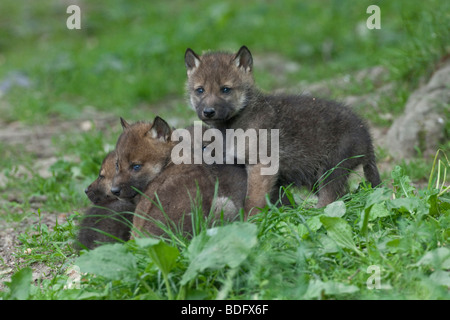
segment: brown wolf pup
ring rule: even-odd
[[[190,232],[192,228],[191,220],[187,215],[191,210],[192,203],[196,198],[198,188],[201,193],[201,206],[205,214],[209,213],[213,201],[216,178],[219,178],[219,197],[225,198],[223,192],[227,192],[231,189],[236,193],[231,200],[232,208],[228,214],[236,214],[238,209],[243,206],[245,193],[235,187],[245,180],[245,168],[220,169],[202,164],[181,164],[175,165],[171,160],[171,152],[177,142],[171,140],[172,130],[162,118],[156,117],[152,123],[144,122],[137,122],[131,125],[121,118],[121,123],[124,130],[116,143],[116,172],[111,190],[113,194],[122,199],[129,200],[139,195],[139,191],[144,192],[137,204],[133,224],[137,230],[157,236],[163,234],[163,230],[155,222],[166,223],[165,213],[169,219],[182,228],[184,232]],[[238,176],[237,182],[233,183],[233,178]],[[158,200],[164,212],[157,206]],[[234,184],[234,189],[227,183]],[[229,210],[229,206],[223,210]],[[225,206],[231,204],[226,202]]]
[[[78,235],[78,249],[84,248],[93,249],[100,243],[105,242],[115,242],[115,238],[126,241],[130,239],[130,235],[132,216],[132,211],[133,213],[136,205],[131,202],[120,200],[110,192],[112,182],[115,172],[115,152],[111,151],[105,158],[102,163],[98,178],[86,188],[85,192],[88,197],[95,206],[88,209],[82,218]]]
[[[261,92],[254,84],[252,54],[244,45],[237,53],[209,52],[200,56],[190,49],[185,51],[185,63],[187,70],[187,90],[191,106],[196,110],[199,118],[209,125],[219,129],[226,135],[226,129],[257,129],[279,129],[279,171],[272,175],[261,175],[261,169],[266,166],[260,162],[253,164],[246,163],[248,176],[247,195],[244,211],[248,214],[253,207],[265,207],[265,194],[269,194],[273,200],[278,191],[278,187],[293,184],[298,187],[303,186],[318,190],[318,207],[325,206],[345,194],[349,171],[362,164],[367,180],[375,187],[381,183],[375,160],[372,142],[366,124],[347,107],[339,103],[303,95],[267,94]],[[247,153],[250,146],[246,145]],[[272,143],[268,141],[269,148]]]
[[[220,186],[217,199],[214,205],[214,211],[217,217],[223,210],[224,218],[227,220],[231,220],[236,217],[236,213],[243,207],[245,199],[247,184],[247,174],[244,165],[232,164],[217,164],[217,163],[206,165],[202,158],[202,163],[212,177],[220,182]],[[202,125],[201,132],[202,133],[201,146],[202,150],[204,150],[210,142],[203,139],[203,136],[208,128],[204,125]],[[194,163],[194,149],[195,141],[191,140],[191,162]],[[195,137],[194,126],[190,126],[186,128],[191,137]]]

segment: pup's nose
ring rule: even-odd
[[[203,114],[206,118],[210,118],[214,116],[215,114],[215,109],[213,108],[206,108],[203,110]]]
[[[118,196],[120,195],[121,188],[119,187],[112,187],[110,191],[115,195]]]
[[[89,190],[88,188],[87,188],[83,191],[87,194]]]

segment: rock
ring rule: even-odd
[[[389,74],[389,70],[381,66],[375,66],[373,67],[367,68],[354,73],[344,75],[329,79],[324,80],[316,83],[308,84],[305,82],[300,82],[297,86],[302,88],[302,93],[309,95],[323,97],[329,97],[333,94],[332,89],[344,90],[353,83],[370,82],[375,87],[382,91],[390,90],[392,88],[392,84],[385,85],[385,81]],[[360,100],[360,97],[356,98]]]
[[[80,127],[81,131],[85,132],[89,131],[93,128],[93,124],[92,122],[93,121],[87,120],[85,121],[84,121],[80,123]]]
[[[380,110],[379,104],[381,103],[382,97],[387,96],[392,96],[396,87],[392,83],[381,86],[372,92],[367,94],[356,96],[353,95],[345,97],[342,100],[343,103],[357,110],[363,108],[372,108],[376,110]],[[389,119],[393,114],[379,114],[380,118]]]
[[[406,104],[404,114],[394,121],[385,138],[384,145],[393,157],[401,159],[413,157],[417,153],[416,147],[426,156],[432,155],[436,153],[439,143],[444,138],[444,128],[447,121],[446,116],[449,112],[450,96],[450,64],[446,64],[435,73],[426,85],[423,86],[411,94]]]
[[[301,65],[297,61],[289,60],[284,56],[274,53],[266,53],[264,54],[255,54],[253,57],[255,66],[258,66],[258,70],[268,72],[271,76],[271,80],[274,81],[274,86],[282,88],[289,84],[289,74],[297,73],[301,69]]]

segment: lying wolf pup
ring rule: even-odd
[[[325,206],[345,194],[349,172],[361,164],[367,179],[374,187],[381,183],[375,159],[371,138],[365,123],[347,107],[339,103],[303,95],[264,94],[254,85],[252,56],[247,47],[243,46],[237,53],[209,52],[200,56],[190,49],[185,52],[185,64],[187,68],[187,88],[190,103],[197,113],[199,118],[209,125],[221,130],[225,135],[226,129],[256,130],[257,134],[263,130],[279,129],[278,149],[279,153],[279,170],[274,174],[260,174],[265,166],[262,162],[250,164],[246,162],[248,178],[245,211],[248,215],[253,207],[265,207],[265,195],[270,194],[272,199],[277,195],[279,186],[286,186],[292,184],[318,190],[318,207]],[[267,145],[272,150],[271,142],[269,138]],[[247,154],[250,146],[246,145]]]
[[[84,248],[93,249],[101,243],[108,242],[114,242],[116,238],[125,241],[130,239],[131,223],[135,206],[132,202],[126,201],[122,201],[112,194],[110,190],[115,172],[115,152],[113,151],[107,155],[103,161],[100,169],[98,178],[86,188],[85,192],[88,197],[95,206],[88,209],[82,218],[78,235],[78,249]]]
[[[166,223],[165,213],[175,224],[181,226],[184,232],[192,231],[191,219],[184,214],[189,214],[192,208],[192,201],[196,199],[197,189],[201,192],[201,205],[204,213],[209,214],[214,197],[216,177],[219,181],[219,191],[220,207],[214,207],[219,213],[223,208],[226,219],[233,219],[243,206],[246,189],[246,176],[245,169],[234,166],[222,167],[210,166],[203,164],[181,164],[175,165],[171,160],[171,152],[176,143],[172,138],[172,130],[163,119],[156,117],[152,123],[144,122],[137,122],[131,125],[121,118],[121,123],[124,130],[116,143],[116,171],[111,190],[114,195],[125,200],[132,199],[140,194],[139,190],[144,193],[137,204],[133,221],[134,227],[143,232],[147,232],[153,235],[160,235],[164,232],[154,221]],[[156,193],[164,214],[156,204],[157,200]]]

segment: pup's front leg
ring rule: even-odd
[[[261,168],[267,168],[267,166],[260,163],[257,164],[251,165],[250,164],[246,165],[247,175],[247,195],[244,207],[245,215],[245,219],[247,220],[250,214],[255,214],[259,212],[259,208],[263,208],[266,204],[266,200],[265,198],[266,194],[270,195],[273,189],[276,185],[278,175],[261,175]]]

